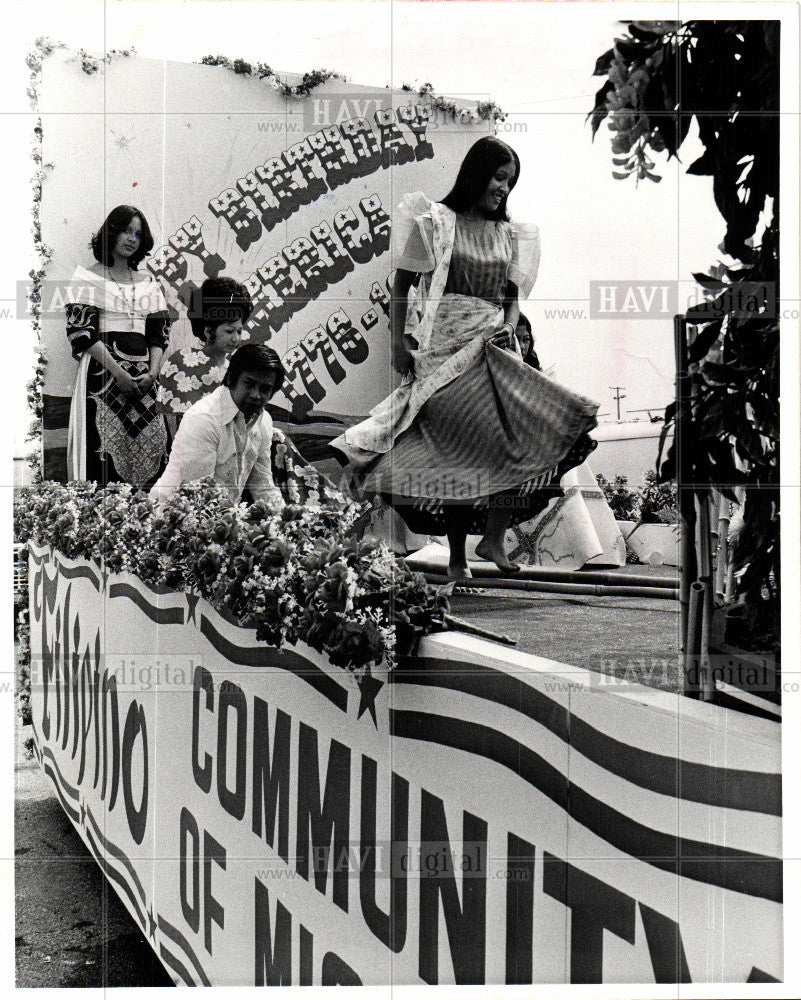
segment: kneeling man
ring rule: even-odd
[[[282,495],[273,482],[271,466],[272,421],[265,409],[267,403],[283,384],[285,371],[277,353],[266,345],[246,344],[235,351],[230,360],[223,384],[191,406],[184,416],[173,443],[167,468],[150,493],[153,500],[166,499],[181,486],[209,477],[228,492],[232,506],[239,502],[244,488],[248,489],[254,501],[263,500],[276,510],[284,506]]]

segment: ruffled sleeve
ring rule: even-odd
[[[540,239],[539,228],[534,224],[512,223],[512,257],[508,272],[508,279],[518,286],[520,299],[526,299],[531,292],[537,277],[540,260]]]
[[[433,221],[431,217],[431,203],[421,191],[405,195],[397,207],[393,217],[393,245],[395,267],[415,273],[427,273],[433,271],[436,263],[433,250]]]
[[[76,360],[80,360],[84,353],[95,343],[100,340],[99,327],[99,311],[97,307],[80,302],[66,303],[66,330],[67,336],[73,356]]]
[[[91,345],[100,340],[99,323],[100,309],[105,305],[105,296],[101,277],[79,266],[72,275],[68,288],[69,301],[65,304],[66,320],[66,332],[73,357],[79,361]]]

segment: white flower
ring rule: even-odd
[[[174,375],[178,370],[175,364],[172,361],[168,360],[163,363],[161,370],[162,377],[169,377]]]
[[[188,347],[182,354],[183,362],[185,367],[190,368],[196,367],[204,361],[203,356],[200,352]]]
[[[179,372],[175,380],[178,391],[184,393],[192,391],[200,388],[200,382],[196,376],[189,376],[183,372]]]

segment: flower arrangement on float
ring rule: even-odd
[[[448,588],[436,588],[411,571],[382,543],[357,539],[354,528],[363,509],[348,497],[328,495],[324,503],[290,504],[277,514],[262,502],[229,506],[225,493],[209,480],[183,489],[158,506],[144,493],[122,483],[99,489],[95,483],[44,483],[16,491],[14,508],[16,540],[51,546],[69,558],[95,560],[109,572],[131,572],[148,585],[198,593],[216,610],[242,626],[255,629],[258,638],[276,647],[302,640],[337,665],[359,674],[382,661],[389,670],[420,636],[447,628]]]

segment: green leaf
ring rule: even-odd
[[[623,173],[612,170],[612,176],[617,179],[621,179],[623,180],[628,179],[631,175],[631,173]]]
[[[725,283],[708,275],[698,272],[694,272],[693,275],[695,281],[703,287],[712,290],[718,290],[725,287]]]
[[[687,168],[686,174],[705,176],[714,175],[716,168],[715,158],[711,149],[707,149],[704,153]]]
[[[608,79],[597,92],[595,98],[595,106],[586,119],[591,119],[592,137],[594,138],[601,123],[607,115],[608,111],[605,103],[607,94],[614,89],[613,83]]]
[[[610,66],[614,61],[614,49],[610,48],[597,59],[592,75],[597,76],[606,75]]]
[[[716,342],[720,334],[722,326],[722,320],[717,320],[710,323],[699,332],[690,346],[688,352],[688,362],[691,364],[696,363],[702,359]]]

